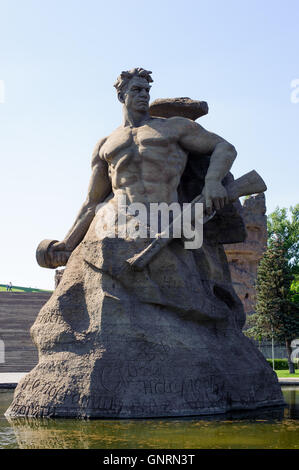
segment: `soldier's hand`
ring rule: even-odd
[[[66,247],[64,242],[55,242],[49,249],[47,254],[49,257],[53,266],[57,267],[61,266],[65,266],[68,260],[70,255],[69,253],[65,251]]]
[[[228,197],[227,192],[221,182],[214,180],[210,180],[205,182],[205,186],[203,191],[205,198],[205,209],[207,214],[209,215],[215,210],[219,210],[223,208],[228,202]]]

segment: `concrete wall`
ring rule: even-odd
[[[30,336],[30,328],[34,322],[39,311],[50,297],[51,293],[34,293],[0,292],[0,372],[26,372],[31,370],[36,364],[38,360],[37,352]],[[3,352],[5,361],[3,364]]]

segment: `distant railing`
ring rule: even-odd
[[[259,342],[256,342],[256,344],[263,355],[268,359],[272,359],[272,342],[270,341],[263,341]],[[282,343],[275,343],[274,341],[274,355],[275,359],[286,359],[287,357],[287,353],[285,345]]]

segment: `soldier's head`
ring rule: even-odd
[[[135,68],[129,71],[123,71],[118,78],[114,86],[116,88],[119,101],[125,105],[128,109],[142,113],[148,111],[150,95],[149,96],[150,87],[150,83],[154,81],[151,77],[151,71],[148,71],[142,68]]]

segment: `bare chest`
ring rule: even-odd
[[[101,157],[105,159],[108,163],[112,163],[117,158],[126,154],[130,155],[134,154],[135,157],[141,156],[146,151],[152,148],[156,151],[164,153],[165,149],[167,149],[175,143],[175,136],[164,126],[159,126],[145,125],[137,128],[123,127],[117,129],[106,141],[101,150]]]
[[[108,164],[109,174],[114,188],[126,186],[134,184],[155,186],[155,191],[157,191],[159,186],[167,184],[172,189],[176,187],[180,177],[186,164],[187,156],[178,143],[178,137],[165,126],[144,125],[143,127],[133,128],[126,127],[117,129],[106,141],[101,150],[101,156]]]

